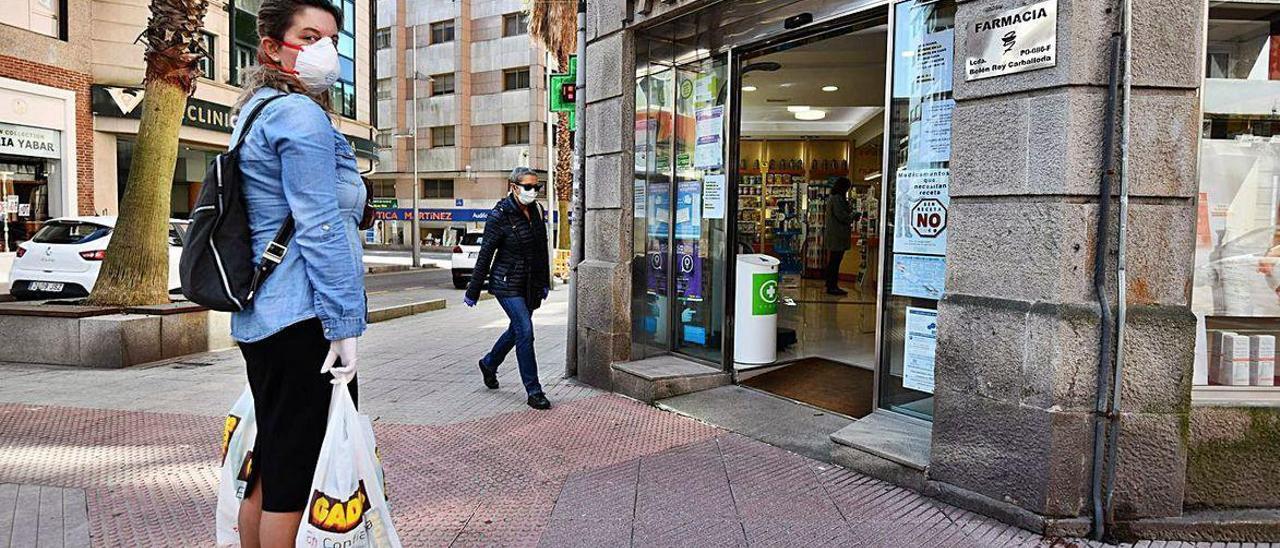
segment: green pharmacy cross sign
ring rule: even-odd
[[[574,55],[569,58],[569,69],[567,73],[553,73],[550,77],[550,112],[567,112],[570,132],[576,130],[576,93],[577,57]]]

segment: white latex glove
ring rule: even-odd
[[[348,383],[355,375],[357,363],[357,338],[353,337],[337,340],[331,342],[330,348],[320,372],[321,374],[332,373],[334,377],[333,384]],[[342,367],[333,367],[339,358],[341,359]]]

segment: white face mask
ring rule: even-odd
[[[538,193],[538,191],[534,189],[526,189],[519,187],[515,187],[519,190],[516,194],[517,200],[522,204],[526,206],[535,203]]]
[[[295,63],[296,76],[311,93],[318,93],[326,91],[334,85],[338,78],[340,70],[338,53],[332,40],[323,38],[314,43],[300,47],[285,42],[285,46],[299,51]]]

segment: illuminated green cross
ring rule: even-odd
[[[570,132],[576,130],[576,93],[577,57],[574,55],[569,58],[569,69],[567,73],[553,73],[550,78],[550,112],[567,112]]]

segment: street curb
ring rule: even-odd
[[[378,265],[365,265],[366,274],[372,275],[389,273],[404,272],[414,270],[410,265],[390,265],[380,264]],[[433,265],[424,265],[416,269],[422,271],[437,270],[440,269]]]
[[[380,308],[368,312],[368,323],[378,323],[408,316],[434,311],[442,310],[446,308],[446,299],[434,299],[432,300],[422,301]]]

